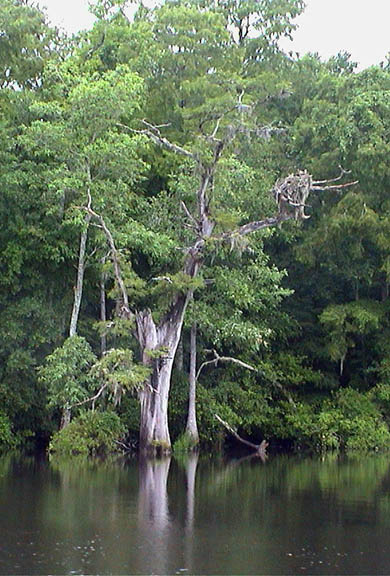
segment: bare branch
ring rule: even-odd
[[[181,201],[181,205],[184,211],[187,216],[193,223],[195,228],[198,228],[198,223],[187,207],[184,201]]]
[[[90,402],[94,402],[101,396],[103,392],[107,387],[107,383],[103,385],[95,395],[85,400],[75,403],[69,407],[71,408],[71,409],[77,406],[80,406]]]
[[[182,147],[172,143],[164,137],[161,134],[158,127],[150,124],[143,120],[143,122],[148,128],[143,130],[139,130],[131,128],[121,123],[117,123],[117,126],[121,127],[133,133],[144,135],[148,136],[151,140],[159,146],[165,148],[170,151],[184,156],[192,159],[197,160],[196,155]]]
[[[262,229],[276,226],[295,217],[293,213],[285,214],[278,214],[277,216],[264,219],[265,220],[254,221],[246,224],[232,231],[223,233],[215,239],[226,240],[231,239],[235,237],[241,236],[241,237]]]
[[[319,191],[334,190],[338,190],[346,188],[357,185],[359,182],[357,179],[356,181],[350,182],[344,184],[325,186],[317,186],[315,182],[313,182],[313,186],[311,188],[312,191]]]
[[[165,281],[171,284],[173,284],[172,279],[170,277],[166,276],[157,276],[159,277],[154,277],[150,280],[155,281]]]
[[[121,312],[122,316],[129,319],[134,316],[129,306],[127,290],[122,277],[119,261],[119,253],[116,247],[113,237],[102,216],[94,211],[92,210],[90,201],[85,209],[89,214],[98,220],[105,234],[111,250],[111,257],[114,267],[115,278],[120,289],[122,298],[122,303]]]
[[[232,426],[231,426],[216,414],[214,414],[215,418],[234,436],[237,440],[247,446],[252,448],[261,455],[265,458],[266,456],[266,450],[268,446],[268,442],[264,439],[259,445],[251,442],[242,438]]]
[[[208,365],[212,365],[217,366],[219,362],[229,362],[234,363],[238,365],[251,371],[258,372],[258,370],[254,367],[238,359],[231,357],[220,356],[215,349],[212,351],[214,355],[214,359],[207,361],[203,362],[199,368],[196,377],[196,381],[198,381],[200,374],[204,368]]]
[[[314,185],[329,184],[340,180],[345,176],[343,175],[348,175],[352,172],[351,171],[346,170],[340,165],[339,164],[340,173],[338,177],[331,179],[322,180],[314,181],[311,183]]]
[[[261,375],[267,380],[267,375],[261,370],[251,365],[233,357],[229,357],[219,356],[219,355],[214,348],[212,351],[215,357],[211,360],[203,362],[199,368],[196,377],[196,382],[197,382],[203,369],[210,364],[217,368],[218,362],[230,362],[238,365],[246,369]],[[280,383],[275,380],[271,380],[271,384],[281,391],[286,397],[288,401],[291,405],[295,406],[295,402],[290,394]]]
[[[213,139],[215,138],[217,133],[219,129],[220,123],[223,117],[224,116],[220,116],[217,120],[216,125],[213,132],[212,133],[210,137]]]

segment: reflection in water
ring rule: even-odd
[[[321,460],[278,457],[264,463],[254,458],[237,461],[203,460],[195,453],[181,463],[168,459],[158,460],[55,463],[19,458],[0,459],[0,574],[150,574],[154,573],[253,574],[390,574],[390,468],[387,455],[352,459],[332,457]]]
[[[193,532],[194,524],[195,502],[195,486],[196,474],[199,457],[199,452],[193,452],[188,455],[185,468],[186,468],[186,506],[185,529],[185,543],[184,548],[185,552],[184,556],[185,560],[185,568],[191,570],[193,563],[193,544],[194,536]]]
[[[138,503],[139,553],[138,557],[139,563],[138,572],[153,572],[156,564],[163,573],[168,573],[169,527],[169,512],[167,488],[167,482],[171,460],[170,456],[162,459],[152,459],[142,458],[139,462],[139,484]]]

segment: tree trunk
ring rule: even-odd
[[[66,428],[69,424],[71,420],[71,411],[70,407],[66,405],[66,406],[63,407],[62,412],[60,426],[60,430]]]
[[[85,217],[85,227],[81,234],[80,241],[79,254],[76,285],[74,289],[74,299],[72,312],[69,331],[69,337],[74,337],[77,333],[77,328],[83,292],[83,286],[85,267],[85,258],[89,224],[91,219],[91,215],[88,212]],[[68,426],[71,420],[71,407],[65,406],[62,413],[60,425],[60,430],[61,430]]]
[[[199,438],[196,415],[196,367],[197,345],[197,327],[196,322],[192,324],[190,338],[190,361],[189,384],[189,393],[188,412],[186,430],[186,434],[190,441],[191,449],[197,446],[199,442]]]
[[[85,227],[81,234],[80,243],[76,285],[74,291],[74,300],[72,313],[69,332],[70,337],[76,335],[83,290],[83,284],[85,268],[85,257],[89,223],[91,219],[91,216],[88,212],[85,217]]]
[[[171,443],[168,425],[168,402],[173,364],[182,330],[184,315],[189,295],[178,295],[169,311],[157,327],[149,310],[136,314],[138,338],[141,347],[143,364],[151,369],[150,377],[139,394],[141,410],[140,417],[140,450],[144,453],[161,455],[171,453]]]
[[[179,341],[175,359],[175,367],[179,372],[183,372],[184,364],[184,359],[183,342],[183,338],[181,337]]]
[[[100,322],[105,323],[107,318],[106,311],[106,299],[105,286],[106,276],[103,270],[101,274],[100,287]],[[106,351],[107,347],[107,340],[106,333],[103,331],[100,338],[101,342],[101,355],[103,356]],[[102,262],[104,263],[104,258]]]

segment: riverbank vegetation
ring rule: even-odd
[[[44,12],[22,0],[0,0],[0,184],[0,445],[6,450],[18,444],[49,445],[52,452],[91,454],[134,448],[157,453],[196,448],[213,451],[231,437],[220,419],[259,446],[263,439],[289,448],[371,450],[390,448],[390,257],[390,68],[387,62],[358,73],[348,54],[340,54],[323,63],[317,55],[298,56],[281,52],[277,41],[293,32],[296,18],[304,8],[302,0],[250,1],[167,0],[151,10],[136,2],[129,11],[125,0],[96,0],[91,7],[97,19],[92,29],[69,38],[47,24]]]

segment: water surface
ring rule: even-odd
[[[308,459],[280,456],[263,463],[258,459],[230,460],[190,460],[180,463],[173,460],[139,462],[133,461],[74,463],[49,463],[45,460],[8,457],[0,458],[0,574],[317,574],[390,574],[390,463],[387,457]]]

